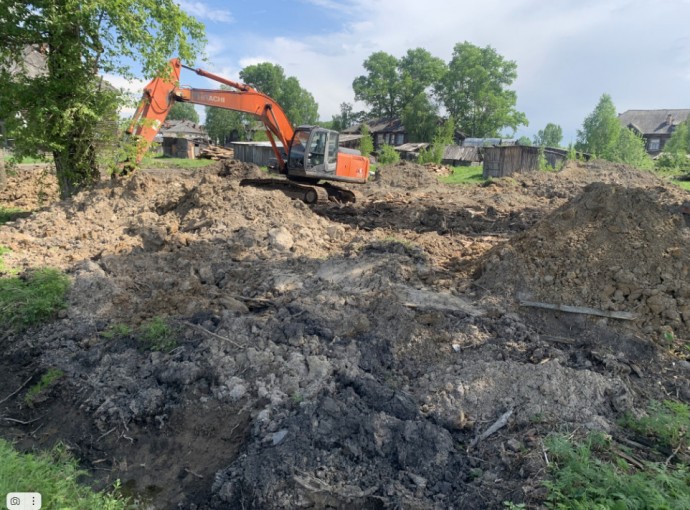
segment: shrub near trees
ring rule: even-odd
[[[589,153],[596,157],[611,161],[625,163],[647,169],[652,168],[652,161],[646,153],[644,140],[627,127],[622,126],[617,116],[615,107],[610,95],[603,94],[593,112],[584,120],[582,130],[578,130],[576,147],[577,151]]]

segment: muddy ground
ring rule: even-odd
[[[90,482],[101,489],[120,479],[127,494],[155,509],[288,508],[438,509],[502,508],[504,500],[539,508],[546,494],[541,482],[548,476],[543,440],[551,432],[599,430],[623,437],[615,421],[625,413],[641,413],[650,401],[672,397],[690,403],[688,352],[682,350],[690,335],[689,231],[678,208],[688,194],[649,174],[610,163],[573,164],[561,172],[529,174],[469,187],[438,184],[439,169],[404,164],[381,168],[376,181],[356,188],[359,203],[306,205],[276,192],[239,186],[240,178],[258,175],[255,167],[233,162],[198,171],[141,172],[58,203],[50,172],[22,168],[0,197],[1,205],[36,210],[33,214],[0,227],[0,244],[13,250],[4,256],[7,266],[20,271],[37,266],[59,267],[73,279],[67,309],[48,325],[20,334],[2,336],[0,433],[25,451],[64,442],[92,475]],[[174,331],[164,346],[153,347],[142,340],[141,324],[164,317]],[[52,367],[66,374],[29,408],[23,399],[27,389]],[[534,307],[530,303],[588,307],[601,315],[571,313]],[[476,438],[509,411],[507,425],[486,439]],[[605,317],[615,312],[630,314],[626,320]]]

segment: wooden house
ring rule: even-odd
[[[645,146],[647,151],[651,156],[655,156],[662,152],[665,145],[677,126],[688,119],[690,115],[690,109],[667,109],[665,110],[629,110],[623,113],[619,114],[618,118],[622,125],[631,129],[639,135],[645,140]]]
[[[484,154],[483,161],[483,176],[485,179],[491,177],[505,177],[517,173],[539,170],[540,147],[536,146],[514,145],[502,146],[485,147],[483,150]],[[548,147],[544,149],[544,156],[548,165],[554,168],[558,168],[567,160],[567,150]]]
[[[373,140],[374,150],[379,150],[385,144],[392,146],[399,146],[407,143],[407,133],[400,119],[374,119],[365,121]],[[341,133],[350,135],[361,134],[361,124],[344,129]]]
[[[209,138],[202,126],[187,120],[166,120],[161,127],[157,139],[161,144],[164,156],[188,159],[194,159],[198,157],[201,150],[209,146]]]

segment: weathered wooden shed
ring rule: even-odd
[[[541,148],[536,146],[512,145],[514,146],[504,146],[484,147],[483,178],[496,177],[503,177],[518,173],[530,171],[534,171],[539,169],[539,155]],[[563,149],[551,148],[544,148],[544,156],[548,165],[554,168],[558,168],[567,158],[567,151]]]
[[[248,163],[253,163],[259,166],[268,166],[276,157],[270,142],[266,141],[262,141],[258,142],[232,142],[231,145],[234,151],[234,159]],[[282,149],[282,144],[277,143],[279,149]]]

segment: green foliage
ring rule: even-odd
[[[442,160],[445,148],[448,145],[453,144],[454,140],[455,126],[453,119],[451,117],[441,125],[437,127],[431,147],[427,149],[421,149],[418,162],[421,164],[430,163],[440,164]]]
[[[656,167],[661,170],[674,170],[685,173],[690,172],[690,159],[688,156],[690,153],[690,132],[687,121],[678,125],[664,147],[664,151],[656,161]]]
[[[116,323],[109,326],[105,331],[101,332],[101,336],[109,340],[119,338],[126,338],[133,335],[133,331],[132,327],[126,324],[122,323]]]
[[[582,130],[578,130],[576,149],[610,161],[624,163],[647,169],[652,168],[652,162],[645,150],[644,140],[639,136],[620,124],[617,116],[615,107],[611,98],[608,94],[603,94],[593,112],[585,119]]]
[[[573,443],[569,438],[562,436],[550,436],[546,442],[551,460],[552,480],[545,483],[548,489],[547,507],[560,510],[571,509],[581,510],[634,509],[673,509],[690,508],[690,492],[687,487],[690,482],[690,476],[686,466],[669,467],[660,463],[644,463],[645,470],[633,471],[630,465],[612,451],[610,440],[601,434],[592,434],[580,444]]]
[[[293,125],[315,124],[318,120],[318,106],[312,94],[302,87],[296,77],[286,77],[282,66],[267,62],[248,66],[240,71],[240,77],[243,82],[251,85],[274,100],[281,106],[287,117]]]
[[[687,404],[671,401],[664,401],[663,403],[655,402],[650,403],[646,416],[637,419],[627,414],[621,422],[623,426],[651,439],[663,446],[672,449],[678,449],[687,452],[690,447],[690,409]]]
[[[142,340],[146,345],[149,350],[156,351],[168,352],[177,347],[176,331],[161,317],[155,317],[145,323],[140,327],[138,332]]]
[[[369,56],[363,65],[368,74],[357,77],[352,84],[356,99],[365,102],[370,108],[369,116],[393,119],[407,117],[405,125],[414,140],[427,141],[434,130],[437,107],[432,101],[429,91],[441,78],[445,72],[445,63],[422,48],[410,49],[400,60],[384,52],[376,52]],[[417,120],[423,119],[424,126],[418,127]],[[431,127],[429,123],[432,116],[434,117]]]
[[[395,163],[400,160],[400,156],[398,152],[391,146],[385,143],[379,150],[379,154],[377,160],[379,164],[383,165]]]
[[[30,212],[17,208],[8,207],[4,207],[0,206],[0,226],[8,222],[30,215]]]
[[[563,137],[562,128],[558,125],[549,122],[544,129],[538,131],[534,138],[534,144],[538,146],[547,147],[559,147]]]
[[[69,279],[65,274],[55,269],[45,268],[30,271],[20,276],[0,278],[0,325],[5,330],[22,330],[34,325],[48,320],[54,317],[57,311],[66,307],[66,294],[69,287]]]
[[[337,131],[341,131],[362,122],[364,114],[364,112],[355,112],[352,104],[350,103],[344,102],[340,104],[340,114],[335,115],[329,128]]]
[[[509,128],[515,131],[518,126],[528,124],[525,114],[516,110],[517,94],[508,88],[517,79],[517,65],[514,61],[506,60],[491,47],[480,48],[468,42],[456,44],[448,69],[438,86],[439,96],[448,113],[454,118],[459,128],[470,137],[497,137],[502,129]]]
[[[529,137],[523,135],[517,140],[517,144],[523,146],[531,146],[532,144],[532,142]]]
[[[175,102],[169,112],[167,116],[167,120],[187,120],[192,122],[198,124],[200,119],[198,114],[193,104],[180,102]]]
[[[145,157],[140,164],[141,168],[177,168],[186,169],[203,168],[215,164],[215,161],[208,159],[199,159],[177,158],[167,157],[160,155],[162,156],[150,157]]]
[[[438,181],[448,184],[478,184],[484,182],[483,174],[483,170],[481,166],[463,166],[459,167],[454,167],[452,173],[448,176],[440,177]]]
[[[164,71],[169,55],[177,55],[184,61],[192,61],[205,42],[203,25],[185,13],[174,0],[56,0],[51,2],[35,1],[0,3],[0,60],[5,64],[0,72],[0,118],[5,119],[8,136],[14,138],[17,157],[35,156],[42,151],[52,151],[62,197],[66,197],[98,181],[100,176],[98,151],[111,148],[117,134],[116,127],[120,94],[101,80],[99,73],[112,73],[132,78],[131,65],[138,64],[143,74],[148,76]],[[40,49],[45,65],[45,72],[12,74],[8,71],[13,65],[24,68],[24,50],[29,43]]]
[[[26,404],[32,407],[36,398],[48,388],[53,385],[56,381],[64,376],[64,372],[58,369],[51,368],[42,376],[38,383],[30,387],[25,395],[24,400]]]
[[[370,133],[369,129],[367,125],[363,123],[361,127],[360,151],[363,156],[368,156],[374,151],[373,139]]]
[[[95,492],[76,481],[84,478],[87,473],[79,469],[77,461],[70,455],[68,449],[61,445],[55,446],[51,451],[31,454],[20,454],[7,441],[0,439],[0,492],[3,496],[10,492],[40,492],[42,496],[42,508],[51,509],[89,510],[97,509],[108,510],[124,510],[129,508],[129,503],[119,496],[119,481],[115,485],[113,493]]]

